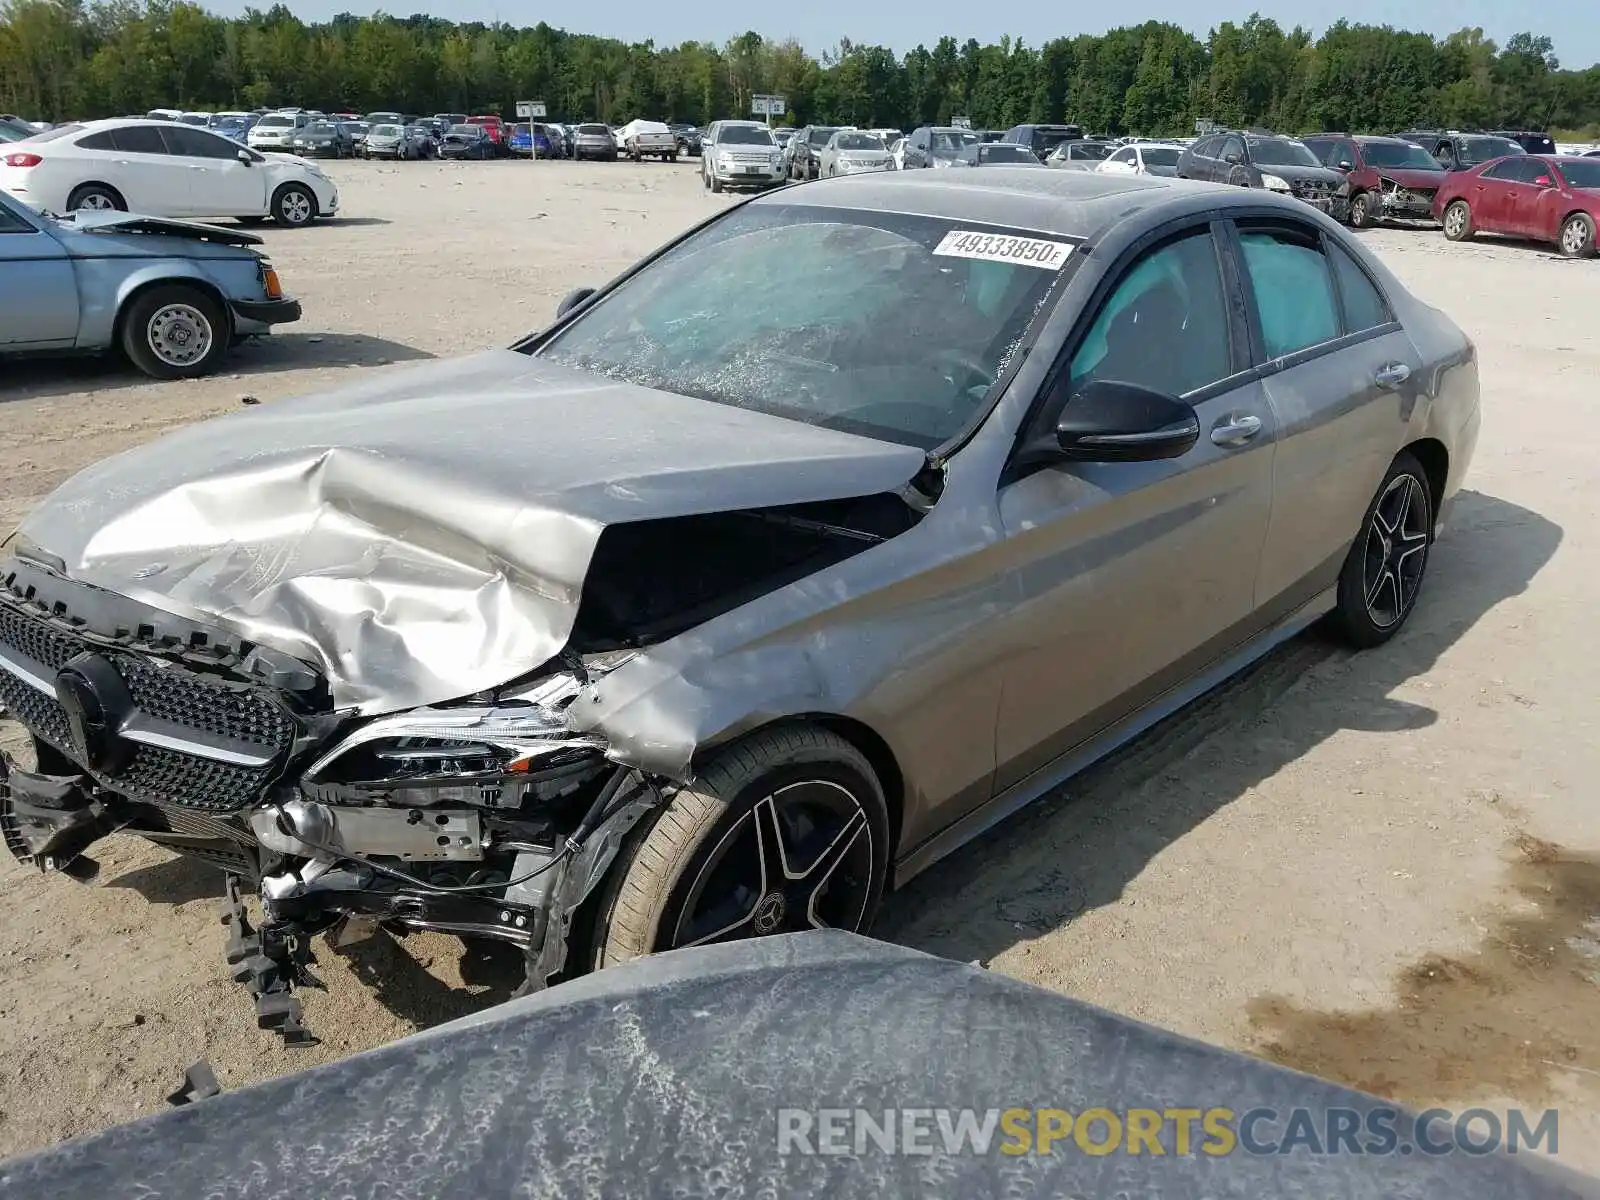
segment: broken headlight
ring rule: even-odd
[[[603,743],[595,737],[571,734],[559,710],[536,702],[504,705],[420,709],[376,720],[354,731],[307,770],[301,789],[310,798],[336,803],[378,804],[420,808],[461,804],[504,810],[518,809],[530,802],[547,803],[576,791],[603,769]]]

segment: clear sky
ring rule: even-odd
[[[728,0],[695,0],[677,5],[654,0],[612,0],[596,5],[573,5],[554,11],[504,0],[392,0],[382,4],[360,0],[284,0],[304,20],[324,20],[343,10],[365,14],[380,8],[401,16],[417,10],[452,20],[504,21],[521,27],[542,20],[572,31],[673,45],[686,40],[722,42],[748,28],[774,39],[795,37],[814,53],[835,44],[842,35],[861,43],[888,45],[900,53],[922,42],[931,46],[942,34],[991,42],[1008,33],[1034,46],[1053,37],[1103,32],[1108,24],[1132,24],[1151,19],[1170,21],[1201,35],[1222,20],[1243,21],[1255,7],[1288,29],[1299,23],[1319,33],[1342,16],[1355,23],[1387,24],[1440,36],[1459,28],[1480,26],[1499,43],[1522,30],[1550,36],[1563,67],[1585,67],[1600,61],[1600,4],[1592,0],[1415,0],[1399,6],[1378,0],[1292,0],[1274,5],[1266,0],[1153,0],[1122,10],[1108,23],[1106,6],[1079,5],[1064,7],[1029,0],[976,4],[968,0],[799,0],[761,15],[761,7]],[[239,0],[212,0],[218,11],[236,15],[245,5]],[[271,0],[255,0],[256,7],[269,8]]]

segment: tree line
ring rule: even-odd
[[[1259,16],[1218,25],[1203,39],[1170,23],[1154,22],[1028,45],[1007,37],[988,45],[946,37],[905,52],[845,41],[815,57],[793,41],[772,41],[749,31],[725,43],[635,44],[538,25],[529,28],[406,17],[341,15],[326,23],[304,23],[282,4],[225,19],[185,0],[5,0],[0,5],[0,111],[53,121],[142,113],[157,106],[212,110],[295,104],[332,111],[493,112],[509,115],[516,99],[544,100],[552,119],[622,121],[635,117],[694,122],[748,114],[754,93],[787,96],[790,123],[829,122],[907,128],[966,116],[977,128],[1069,120],[1103,134],[1185,134],[1197,119],[1291,131],[1389,132],[1410,126],[1561,129],[1578,136],[1600,137],[1600,66],[1562,70],[1548,37],[1519,32],[1500,47],[1475,27],[1443,37],[1341,21],[1318,36]]]

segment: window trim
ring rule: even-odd
[[[1146,232],[1122,251],[1103,274],[1055,354],[1019,424],[996,486],[1001,489],[1042,467],[1036,465],[1018,469],[1017,456],[1040,434],[1050,396],[1108,301],[1133,267],[1148,255],[1183,238],[1204,232],[1210,236],[1216,253],[1227,313],[1231,373],[1181,397],[1185,402],[1195,406],[1247,383],[1254,374],[1239,290],[1240,280],[1235,272],[1224,241],[1226,222],[1218,209],[1177,217]]]
[[[1400,325],[1388,296],[1367,267],[1354,252],[1324,231],[1322,239],[1324,256],[1330,263],[1330,276],[1337,305],[1342,334],[1340,340],[1353,344],[1371,329],[1398,329]],[[1348,260],[1373,289],[1379,300],[1386,319],[1377,325],[1358,330],[1348,329],[1348,316],[1343,287],[1335,262],[1336,252]]]
[[[1240,223],[1278,224],[1316,241],[1326,261],[1328,257],[1324,244],[1328,235],[1325,231],[1290,214],[1262,207],[1231,210],[1226,221],[1228,249],[1234,260],[1240,286],[1243,292],[1253,374],[1262,380],[1305,363],[1402,329],[1390,299],[1355,253],[1349,255],[1377,289],[1391,319],[1387,323],[1357,332],[1345,332],[1345,315],[1337,278],[1329,261],[1328,270],[1340,332],[1339,336],[1274,358],[1266,353],[1255,288],[1246,267],[1240,235]]]

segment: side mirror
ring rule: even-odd
[[[1336,164],[1336,169],[1344,172],[1348,172],[1354,170],[1354,163],[1347,159],[1341,159]]]
[[[596,289],[589,287],[580,287],[568,293],[559,303],[556,312],[556,319],[559,320],[586,301],[595,294]]]
[[[238,160],[248,166],[253,165],[253,157],[247,149],[240,148],[237,153]]]
[[[1534,183],[1537,186],[1548,188],[1554,187],[1554,180],[1547,174],[1543,174],[1535,178]]]
[[[1071,461],[1106,462],[1154,461],[1179,457],[1196,445],[1200,432],[1198,416],[1192,406],[1175,397],[1139,385],[1112,380],[1090,380],[1068,396],[1054,429],[1057,456]]]
[[[1230,164],[1235,165],[1239,164],[1243,161],[1243,157],[1238,151],[1230,151],[1224,155],[1224,161]]]

